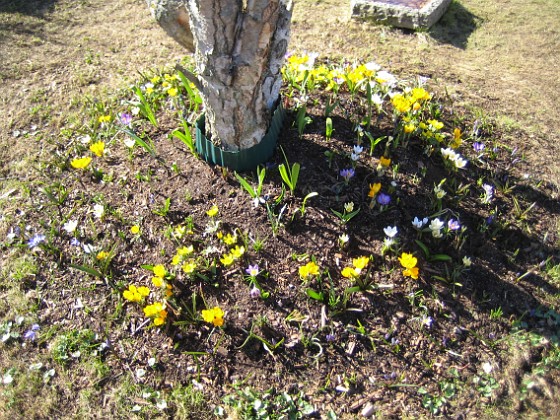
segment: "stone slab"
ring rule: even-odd
[[[359,19],[371,20],[388,25],[415,30],[420,29],[427,29],[437,22],[445,12],[452,0],[351,0],[351,17]]]

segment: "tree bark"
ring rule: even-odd
[[[166,31],[183,45],[188,45],[186,32],[192,31],[198,77],[206,113],[206,136],[226,150],[240,150],[249,148],[259,143],[267,131],[282,83],[281,70],[288,44],[292,9],[292,0],[147,0],[154,14]],[[188,30],[180,17],[186,9],[190,21]]]

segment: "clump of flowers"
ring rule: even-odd
[[[354,145],[353,148],[353,150],[350,156],[351,160],[353,162],[353,166],[359,160],[363,151],[364,150],[362,146],[358,145]]]
[[[414,279],[418,279],[419,271],[417,264],[417,258],[412,255],[414,254],[403,252],[398,259],[400,263],[404,268],[403,272],[403,276],[410,277]]]
[[[343,169],[340,171],[340,175],[344,181],[345,184],[347,185],[352,177],[354,177],[355,173],[355,170],[352,168],[345,168],[347,169]]]
[[[365,256],[361,256],[352,260],[352,266],[348,266],[344,268],[341,272],[342,276],[346,278],[354,279],[358,278],[362,274],[364,270],[369,264],[370,258]]]
[[[123,292],[123,297],[127,300],[131,302],[141,302],[144,298],[149,296],[150,292],[149,288],[144,286],[136,287],[135,285],[131,284],[128,289]]]
[[[492,201],[494,194],[494,189],[492,185],[488,184],[483,184],[482,186],[483,190],[483,194],[481,197],[481,202],[484,204],[488,204]]]
[[[244,270],[247,275],[246,279],[251,286],[250,295],[253,299],[261,297],[264,299],[268,298],[270,294],[262,290],[262,288],[258,282],[257,277],[261,272],[260,268],[257,263],[253,265],[249,264],[248,268]]]
[[[430,223],[428,227],[431,232],[433,237],[436,238],[440,238],[443,236],[442,231],[444,224],[445,223],[438,218],[434,218]]]
[[[398,244],[398,240],[397,236],[398,232],[398,228],[395,226],[388,226],[383,229],[383,230],[385,234],[385,238],[383,242],[383,248],[382,253],[393,249],[394,246]]]
[[[420,231],[423,227],[425,225],[428,223],[429,219],[426,217],[422,219],[420,219],[416,216],[412,222],[413,227],[418,230]]]
[[[223,318],[225,314],[221,308],[217,306],[213,307],[215,308],[210,309],[206,309],[201,311],[202,317],[204,321],[212,324],[216,327],[221,327],[225,323]]]
[[[168,313],[165,309],[165,304],[162,302],[154,302],[154,303],[145,307],[143,311],[146,317],[153,319],[154,325],[159,326],[163,325],[165,323]]]
[[[230,249],[229,253],[225,254],[220,258],[220,262],[226,267],[230,266],[232,264],[243,256],[245,252],[245,247],[243,246],[236,245],[236,246]]]
[[[311,261],[306,264],[302,266],[300,266],[298,271],[299,275],[302,280],[307,280],[314,276],[318,276],[320,274],[320,270],[318,265],[315,262]]]
[[[445,148],[440,150],[445,162],[451,162],[453,169],[461,169],[465,168],[467,164],[467,160],[462,157],[461,155],[450,148]]]

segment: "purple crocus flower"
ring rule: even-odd
[[[81,244],[79,240],[79,239],[74,237],[74,238],[71,239],[70,244],[72,246],[80,246]]]
[[[119,116],[119,120],[121,124],[125,126],[129,126],[132,122],[132,115],[128,113],[121,113]]]
[[[473,148],[475,152],[479,153],[483,151],[485,147],[485,145],[481,142],[474,142],[473,144]]]
[[[453,219],[450,219],[447,224],[450,231],[451,230],[456,230],[460,229],[461,225],[460,224],[457,220]]]
[[[249,266],[245,271],[248,275],[252,277],[256,277],[259,274],[260,270],[258,265],[256,264],[254,265],[249,265]]]
[[[261,297],[261,293],[260,289],[254,286],[253,286],[250,291],[250,297],[254,299],[256,299]]]
[[[28,240],[27,245],[29,248],[33,248],[37,246],[46,240],[46,236],[43,234],[36,234]]]
[[[331,342],[335,341],[335,335],[333,334],[327,334],[325,337],[325,338],[327,342]]]
[[[26,340],[34,341],[36,338],[36,330],[37,332],[40,328],[38,324],[33,324],[29,330],[25,332],[23,338]]]
[[[353,168],[346,168],[348,169],[343,169],[340,171],[340,175],[343,179],[344,177],[345,182],[348,182],[355,174],[355,172]]]
[[[391,201],[391,197],[387,194],[383,193],[380,193],[377,197],[377,201],[380,205],[384,206],[388,205]]]

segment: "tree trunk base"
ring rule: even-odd
[[[271,158],[275,150],[279,134],[282,128],[286,112],[280,99],[276,108],[273,114],[269,128],[265,135],[259,143],[252,147],[236,151],[228,151],[216,145],[209,139],[206,136],[205,116],[200,117],[196,123],[196,148],[201,158],[210,163],[237,171],[242,171],[253,170],[260,164],[264,163]]]

